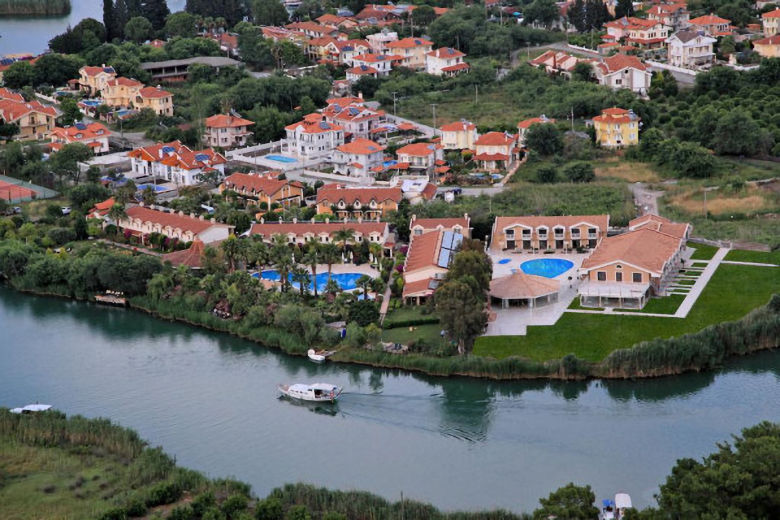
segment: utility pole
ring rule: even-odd
[[[392,92],[393,98],[393,115],[395,118],[396,114],[396,98],[397,92],[395,91]]]
[[[573,105],[571,108],[571,120],[572,132],[574,132],[574,114]]]
[[[433,103],[435,104],[431,104],[433,116],[433,134],[435,137],[436,133],[436,108],[437,104]]]
[[[478,85],[475,85],[475,105],[478,104]]]

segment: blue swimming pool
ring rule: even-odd
[[[151,188],[156,192],[158,193],[163,192],[168,190],[168,188],[164,186],[151,184],[141,184],[137,185],[137,190],[140,191],[144,191],[147,187]]]
[[[293,163],[297,162],[297,159],[290,157],[279,155],[266,155],[265,158],[271,160],[279,162],[288,163]]]
[[[357,288],[356,281],[363,275],[360,273],[343,273],[339,274],[332,274],[331,278],[340,286],[342,290],[352,290]],[[274,281],[279,281],[281,277],[280,273],[276,270],[267,270],[260,273],[253,274],[254,277],[258,277],[262,279]],[[317,288],[318,292],[323,292],[327,283],[328,276],[327,272],[317,274],[316,279]],[[292,275],[288,275],[288,279],[296,289],[301,288],[299,284],[292,281]],[[314,290],[310,281],[309,286],[309,290]]]
[[[498,261],[497,263],[502,265],[505,264],[512,262],[511,261],[511,260],[506,258]]]
[[[554,278],[566,272],[574,266],[573,262],[564,259],[554,258],[542,258],[523,262],[520,267],[524,273],[534,275],[550,278]]]

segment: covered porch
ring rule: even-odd
[[[638,309],[643,308],[650,296],[651,286],[649,283],[612,283],[592,282],[588,281],[579,286],[580,305],[584,307],[596,307],[600,308],[609,307],[615,308]]]
[[[526,274],[514,269],[509,275],[493,279],[490,284],[490,295],[492,303],[500,303],[500,307],[504,309],[511,307],[524,307],[533,308],[557,302],[560,285],[558,281],[544,277]]]

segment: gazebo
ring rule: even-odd
[[[490,295],[492,300],[501,300],[501,308],[507,308],[513,305],[532,308],[558,301],[559,282],[548,278],[513,271],[512,274],[494,279],[490,282]]]
[[[162,260],[170,262],[172,266],[177,267],[181,265],[185,265],[191,269],[200,269],[202,266],[202,258],[205,247],[203,242],[196,238],[188,249],[173,252],[162,255]]]

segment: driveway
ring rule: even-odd
[[[644,183],[637,182],[628,186],[633,193],[635,204],[639,209],[641,214],[653,214],[658,215],[658,198],[663,195],[663,191],[657,191],[649,189]]]

